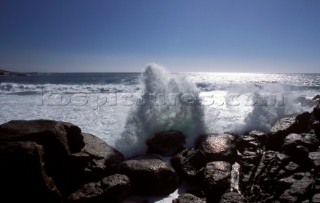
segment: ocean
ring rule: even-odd
[[[312,98],[320,93],[320,74],[282,74],[260,73],[222,73],[206,72],[172,73],[161,67],[152,64],[141,73],[35,73],[25,77],[17,76],[0,76],[0,124],[13,120],[28,119],[47,119],[60,120],[73,123],[79,126],[83,131],[96,135],[121,151],[128,157],[140,154],[146,150],[144,142],[157,132],[170,129],[179,130],[187,135],[187,145],[191,146],[199,135],[205,133],[232,133],[240,135],[254,129],[267,132],[278,119],[285,116],[310,111],[313,107]]]

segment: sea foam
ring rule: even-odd
[[[198,95],[199,91],[194,84],[184,77],[178,77],[169,73],[163,68],[154,64],[152,64],[147,66],[141,77],[141,83],[144,93],[140,100],[141,103],[132,107],[127,117],[125,126],[120,138],[116,143],[116,147],[122,151],[125,155],[130,156],[137,155],[145,152],[146,148],[145,141],[158,132],[168,130],[177,130],[183,132],[187,137],[187,146],[192,146],[197,136],[203,132],[205,128],[203,121],[203,117],[204,113],[201,105],[198,105]]]

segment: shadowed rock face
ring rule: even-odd
[[[231,167],[230,163],[223,161],[215,161],[207,164],[204,170],[204,190],[205,190],[208,197],[212,201],[216,199],[219,199],[222,194],[227,190],[230,189],[231,171]]]
[[[159,159],[155,156],[149,156],[144,156],[125,161],[119,164],[116,171],[121,174],[127,175],[130,179],[131,185],[131,190],[133,194],[142,195],[164,195],[169,194],[176,190],[180,184],[180,180],[178,175],[172,167],[167,163]]]
[[[84,146],[83,138],[80,128],[70,123],[56,121],[50,120],[14,120],[7,123],[0,125],[0,140],[11,141],[33,141],[41,145],[45,146],[45,153],[48,153],[48,157],[52,152],[56,156],[63,156],[67,155],[71,153],[79,152]]]
[[[119,163],[124,160],[124,156],[120,152],[114,148],[110,146],[101,139],[91,134],[83,133],[83,135],[85,146],[80,152],[69,155],[68,167],[73,173],[68,177],[72,179],[72,182],[77,182],[78,185],[95,181],[98,181],[107,176],[113,173],[114,167]]]
[[[1,193],[0,200],[2,202],[37,202],[60,203],[62,202],[62,197],[59,191],[56,187],[52,179],[48,176],[46,172],[43,154],[43,147],[33,142],[6,142],[0,141],[0,161],[1,165],[0,170],[0,189]]]
[[[171,130],[169,131],[165,131],[158,133],[151,139],[147,140],[146,144],[148,145],[148,152],[150,153],[159,154],[163,156],[172,156],[183,149],[184,144],[186,143],[185,136],[184,134],[178,131]]]
[[[70,180],[69,182],[72,172],[65,167],[68,166],[69,158],[70,153],[80,152],[84,145],[83,138],[80,128],[70,123],[48,120],[15,120],[4,124],[0,125],[0,141],[9,141],[13,142],[18,141],[32,141],[42,146],[43,146],[45,163],[48,175],[52,177],[62,193],[64,193],[72,186],[69,186]]]
[[[185,178],[188,181],[195,183],[199,183],[202,181],[200,177],[203,169],[206,165],[207,161],[204,154],[201,150],[197,150],[193,148],[189,148],[191,149],[186,149],[179,153],[170,160],[171,164],[181,177]]]
[[[181,195],[177,198],[172,201],[172,203],[206,203],[206,201],[205,200],[191,194],[185,193],[187,194],[183,194]]]
[[[232,135],[227,134],[224,134],[220,135],[205,135],[200,138],[197,143],[197,148],[203,151],[208,161],[222,161],[227,160],[225,161],[230,161],[234,159],[236,155],[236,138]]]
[[[101,181],[88,183],[80,187],[78,190],[68,196],[67,200],[71,203],[88,203],[86,202],[95,203],[99,203],[108,202],[112,203],[116,202],[120,202],[129,194],[130,188],[130,180],[126,175],[115,174],[104,178]]]

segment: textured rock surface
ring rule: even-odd
[[[204,170],[204,189],[206,193],[207,197],[213,201],[213,199],[219,199],[222,194],[227,190],[230,188],[231,172],[231,167],[230,163],[223,161],[214,161],[216,162],[211,162],[207,164]]]
[[[33,142],[0,142],[0,165],[1,163],[0,172],[0,202],[37,202],[60,203],[62,202],[62,196],[51,178],[46,173],[43,154],[43,147]]]
[[[183,194],[181,195],[177,198],[172,201],[172,203],[206,203],[205,199],[200,198],[194,195],[186,193],[187,194]]]
[[[205,155],[207,160],[212,161],[231,161],[235,159],[236,155],[236,140],[235,136],[227,134],[223,134],[221,135],[205,135],[200,138],[197,143],[197,148],[203,151]]]
[[[186,149],[179,153],[171,159],[171,163],[175,170],[183,177],[187,180],[191,182],[197,183],[201,182],[200,178],[201,174],[201,172],[206,165],[207,162],[204,153],[200,150],[196,150],[193,148],[189,148],[191,149]]]
[[[117,202],[121,202],[129,194],[130,188],[130,182],[128,177],[124,175],[115,174],[104,178],[101,181],[97,182],[88,183],[79,188],[79,189],[70,195],[67,199],[68,202],[81,203],[90,203]]]
[[[159,154],[163,156],[172,156],[183,149],[185,148],[183,147],[186,142],[185,137],[185,135],[179,131],[169,130],[171,131],[165,131],[158,133],[151,139],[147,140],[146,144],[148,145],[148,152],[150,153]]]
[[[130,179],[131,185],[131,190],[133,194],[140,195],[164,195],[169,194],[178,188],[180,181],[178,174],[175,171],[170,165],[154,156],[148,155],[150,156],[145,156],[139,157],[121,162],[117,167],[117,171],[118,173],[127,175]]]

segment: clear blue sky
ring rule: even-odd
[[[154,62],[164,65],[171,71],[212,71],[225,72],[229,71],[240,72],[320,72],[320,0],[0,0],[0,68],[19,71],[68,72],[82,71],[93,72],[141,71],[147,63]]]

